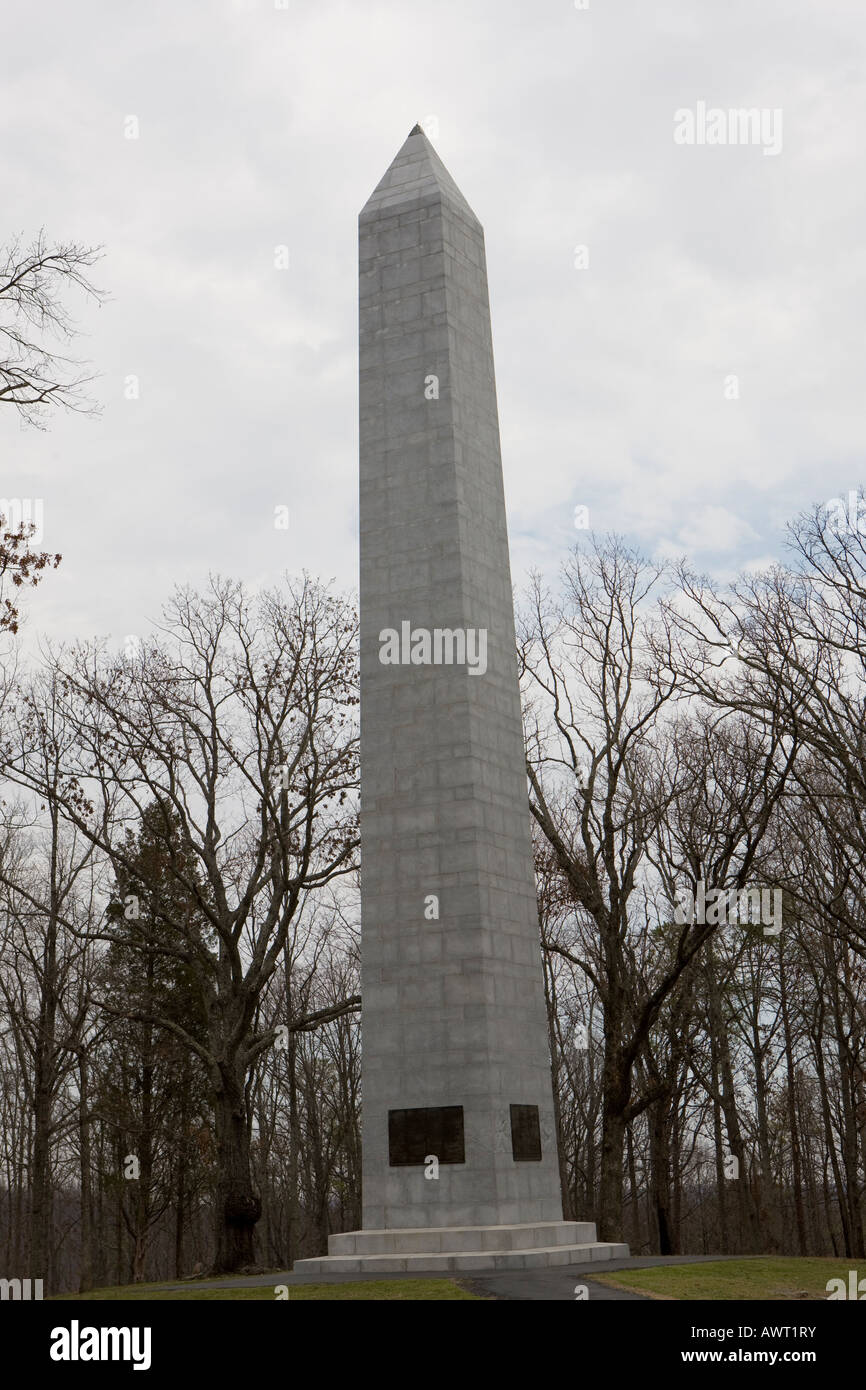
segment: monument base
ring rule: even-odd
[[[477,1271],[534,1268],[627,1258],[630,1250],[626,1244],[598,1242],[593,1222],[556,1222],[492,1226],[415,1228],[356,1231],[329,1236],[329,1255],[296,1261],[293,1272],[308,1274],[327,1274]]]

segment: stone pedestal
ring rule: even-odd
[[[628,1257],[628,1245],[598,1243],[593,1223],[557,1222],[503,1226],[368,1230],[330,1236],[328,1256],[298,1261],[294,1272],[317,1274],[440,1272],[522,1269],[601,1261]]]

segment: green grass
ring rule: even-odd
[[[482,1300],[449,1278],[363,1281],[350,1283],[289,1285],[289,1301],[332,1300],[365,1301],[445,1301]],[[47,1301],[232,1301],[236,1300],[277,1302],[274,1291],[280,1281],[276,1277],[273,1285],[235,1288],[215,1288],[205,1280],[179,1289],[166,1288],[164,1284],[144,1284],[97,1289],[83,1294],[64,1294]]]
[[[297,1299],[328,1300],[342,1299],[357,1300],[387,1300],[462,1301],[466,1300],[483,1301],[453,1280],[431,1278],[429,1279],[365,1281],[354,1283],[305,1285],[289,1286],[290,1302]]]
[[[811,1300],[828,1298],[826,1284],[830,1278],[843,1277],[847,1289],[848,1271],[857,1267],[857,1261],[832,1258],[757,1258],[617,1271],[609,1276],[592,1274],[599,1282],[662,1298],[686,1301],[697,1300],[739,1300],[784,1301],[805,1297]],[[866,1267],[862,1267],[858,1277],[866,1277]]]

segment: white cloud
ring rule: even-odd
[[[267,0],[132,7],[96,0],[51,4],[9,12],[0,59],[6,235],[23,229],[107,245],[98,279],[114,296],[102,310],[82,310],[83,349],[103,374],[101,420],[58,419],[48,434],[23,433],[9,410],[0,416],[0,494],[44,497],[47,544],[65,557],[30,601],[31,629],[63,636],[140,631],[175,581],[200,581],[210,568],[257,580],[305,567],[354,586],[357,554],[356,215],[416,119],[438,116],[440,154],[485,225],[515,581],[531,562],[552,569],[574,540],[573,506],[585,503],[597,528],[626,530],[652,553],[694,547],[726,570],[779,552],[786,516],[864,481],[860,371],[865,247],[859,136],[866,122],[866,97],[854,63],[863,24],[859,0],[791,1],[784,22],[743,0],[714,8],[671,0],[660,9],[634,1],[577,12],[568,1],[538,8],[512,0],[439,0],[436,6],[296,0],[284,11]],[[784,109],[784,151],[773,160],[750,148],[678,148],[672,141],[672,112],[702,99],[724,107],[755,105]],[[291,529],[275,533],[269,521],[277,502],[290,505]],[[123,400],[123,377],[141,374],[141,400]],[[273,269],[273,246],[290,246],[290,270]],[[123,118],[138,114],[142,138],[124,141]],[[590,268],[574,269],[573,246],[589,246]],[[736,373],[740,399],[725,399],[723,380]]]

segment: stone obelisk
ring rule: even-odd
[[[360,503],[363,1231],[330,1237],[330,1258],[302,1262],[303,1269],[463,1268],[606,1257],[626,1248],[597,1244],[591,1223],[563,1223],[532,852],[483,232],[475,216],[419,126],[414,128],[360,214]]]

